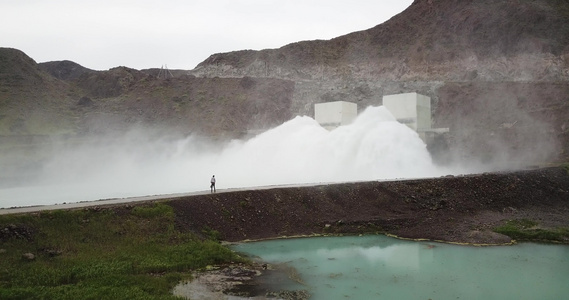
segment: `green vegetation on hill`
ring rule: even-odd
[[[94,208],[81,210],[44,212],[37,214],[0,216],[0,299],[176,299],[170,292],[182,279],[190,278],[191,271],[213,265],[244,260],[215,240],[201,238],[191,233],[177,231],[174,224],[174,213],[171,207],[160,203],[119,209],[98,209]],[[24,256],[27,252],[33,254],[34,258]]]

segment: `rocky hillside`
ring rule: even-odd
[[[75,116],[68,103],[67,93],[71,89],[68,83],[57,79],[42,71],[35,61],[20,51],[13,49],[0,48],[0,135],[28,135],[59,134],[69,132],[71,126],[68,122]]]
[[[192,73],[207,76],[238,76],[248,75],[317,80],[322,79],[361,79],[411,81],[469,81],[473,80],[492,81],[548,81],[569,79],[567,68],[569,37],[569,5],[564,1],[477,0],[473,1],[445,0],[416,0],[408,9],[384,23],[370,29],[353,33],[326,41],[306,41],[290,44],[278,49],[255,51],[240,51],[213,55],[199,65]]]
[[[473,1],[443,0],[416,0],[408,9],[384,23],[370,29],[323,41],[303,41],[276,49],[257,51],[239,51],[212,55],[191,72],[195,76],[221,77],[261,76],[294,80],[297,84],[292,106],[297,113],[311,115],[314,103],[342,100],[356,102],[361,110],[370,105],[381,105],[383,95],[405,92],[417,92],[431,97],[435,126],[451,128],[451,133],[437,137],[438,144],[430,146],[442,148],[451,147],[453,156],[473,155],[482,160],[499,156],[505,159],[540,161],[568,158],[569,152],[569,84],[569,3],[562,1],[479,0]]]
[[[381,105],[383,95],[406,92],[417,92],[431,97],[434,126],[451,128],[449,133],[435,137],[428,147],[441,163],[454,159],[473,158],[480,161],[518,161],[522,164],[541,163],[569,159],[569,3],[559,0],[478,0],[470,1],[448,0],[416,0],[409,8],[387,21],[372,28],[328,40],[302,41],[275,49],[256,51],[248,50],[214,54],[192,70],[135,70],[120,66],[107,71],[93,71],[68,61],[37,64],[19,50],[0,48],[0,138],[4,140],[56,135],[81,136],[86,134],[122,130],[140,124],[163,128],[185,134],[193,132],[220,137],[242,137],[248,130],[268,128],[298,115],[313,115],[314,103],[343,100],[357,103],[360,110],[371,105]]]
[[[96,71],[91,70],[71,61],[66,60],[64,61],[55,61],[42,63],[38,65],[40,69],[48,73],[54,77],[58,79],[65,80],[72,80],[76,79],[85,73],[92,73]]]
[[[134,126],[147,126],[158,127],[182,134],[199,133],[212,136],[227,137],[243,136],[247,131],[272,127],[292,118],[290,106],[295,83],[287,80],[265,78],[217,78],[211,79],[199,78],[174,71],[171,76],[161,77],[158,70],[141,71],[124,67],[119,67],[104,71],[89,70],[75,63],[67,61],[38,64],[22,52],[16,49],[0,48],[0,137],[4,141],[29,137],[61,135],[82,136],[88,133],[101,133],[111,131],[124,131]]]

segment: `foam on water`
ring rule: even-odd
[[[39,205],[138,196],[201,191],[209,189],[209,178],[215,173],[218,189],[289,184],[376,180],[441,176],[451,172],[435,167],[424,143],[413,130],[398,122],[385,107],[369,107],[359,115],[353,123],[330,131],[323,128],[312,118],[304,116],[295,118],[248,140],[235,140],[216,147],[194,136],[176,140],[149,139],[134,132],[112,143],[93,142],[57,150],[55,155],[43,166],[41,180],[35,186],[29,186],[0,189],[0,207]]]

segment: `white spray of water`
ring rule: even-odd
[[[216,175],[218,189],[275,185],[376,180],[403,178],[436,177],[450,172],[436,167],[432,162],[426,146],[414,131],[396,121],[389,111],[383,107],[369,107],[351,124],[329,131],[323,128],[311,117],[297,117],[277,127],[246,141],[237,140],[215,147],[193,136],[178,140],[151,140],[142,138],[137,134],[126,135],[120,142],[109,143],[88,143],[69,149],[62,149],[45,165],[43,185],[0,189],[0,207],[39,205],[113,198],[191,192],[208,190],[210,176]]]

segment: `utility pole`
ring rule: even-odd
[[[167,67],[167,65],[163,65],[160,70],[157,76],[158,79],[165,79],[172,78],[174,77],[172,73],[171,73]]]

